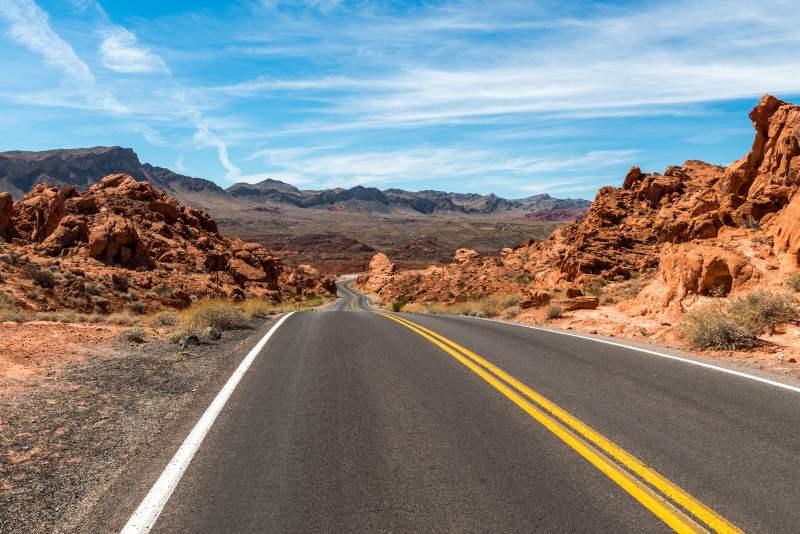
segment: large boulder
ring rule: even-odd
[[[60,222],[58,227],[43,242],[40,249],[43,253],[53,256],[58,254],[64,249],[72,246],[79,241],[87,241],[89,236],[88,224],[85,218],[77,215],[66,215]]]
[[[65,195],[58,188],[48,186],[44,184],[39,184],[30,191],[16,207],[17,232],[34,241],[41,243],[55,230],[67,212]]]
[[[358,285],[371,292],[378,292],[392,280],[392,276],[396,273],[396,265],[390,261],[384,253],[379,253],[374,256],[370,262],[368,271],[365,275],[361,275],[357,281]]]

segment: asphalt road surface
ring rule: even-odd
[[[232,393],[152,526],[152,532],[242,533],[261,532],[635,532],[800,532],[800,392],[641,351],[545,330],[471,318],[388,313],[370,308],[366,299],[345,285],[340,287],[343,298],[327,311],[291,314],[274,332]],[[144,495],[138,495],[135,502],[120,504],[133,510]],[[148,525],[130,531],[147,532]]]

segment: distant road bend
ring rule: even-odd
[[[344,282],[338,285],[343,298],[327,311],[286,315],[245,361],[147,495],[133,496],[125,532],[594,532],[598,533],[703,532],[800,533],[800,390],[623,346],[547,330],[463,317],[391,313],[369,307],[367,299]]]

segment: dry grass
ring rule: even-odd
[[[156,327],[170,326],[174,326],[179,324],[180,320],[178,313],[171,311],[165,311],[156,314],[150,318],[150,325]]]
[[[441,304],[411,303],[405,305],[402,309],[405,312],[427,314],[437,314],[460,315],[478,317],[493,317],[500,316],[507,308],[516,308],[515,304],[525,299],[517,294],[512,294],[504,293],[488,295],[480,299],[454,303],[450,304]],[[513,303],[509,305],[505,305],[506,302]]]
[[[777,293],[761,290],[755,290],[746,296],[733,301],[710,304],[686,314],[679,327],[681,333],[693,347],[700,349],[734,350],[752,347],[756,342],[759,335],[773,332],[777,326],[798,320],[798,302],[794,295],[787,293]]]
[[[558,318],[562,317],[565,312],[565,308],[558,304],[550,304],[546,309],[543,316],[544,320],[549,320]]]
[[[220,330],[229,330],[243,328],[248,324],[248,317],[232,303],[225,299],[204,299],[196,301],[190,308],[181,312],[181,323],[185,332],[200,332],[209,327]]]
[[[790,273],[786,278],[785,281],[786,286],[791,290],[795,292],[800,292],[800,272]]]

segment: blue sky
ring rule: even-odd
[[[192,1],[0,0],[0,106],[0,150],[40,150],[116,144],[134,149],[143,161],[227,185],[273,177],[307,189],[360,185],[489,193],[513,199],[539,193],[592,199],[600,186],[619,185],[631,164],[653,172],[691,158],[726,165],[748,152],[754,132],[746,115],[764,92],[800,104],[800,26],[794,2],[728,0],[651,2],[425,1],[406,2],[292,1]]]

